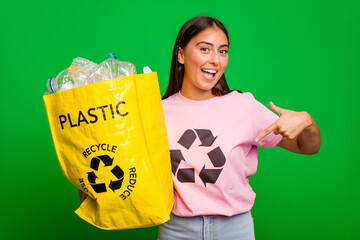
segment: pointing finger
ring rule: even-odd
[[[256,137],[255,142],[258,142],[263,138],[269,134],[277,128],[276,122],[275,122],[267,128],[261,133]]]

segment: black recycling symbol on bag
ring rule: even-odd
[[[116,190],[120,189],[123,181],[124,173],[122,169],[117,165],[111,169],[112,174],[118,179],[114,181],[110,180],[108,187],[114,192]],[[90,167],[97,172],[98,172],[100,161],[104,163],[104,169],[107,170],[112,166],[113,162],[113,158],[111,158],[107,155],[103,155],[92,158],[90,163]],[[98,193],[107,192],[106,184],[104,183],[97,183],[96,179],[98,178],[95,173],[94,171],[86,173],[88,174],[88,180],[91,186],[97,194]]]
[[[200,178],[206,187],[206,183],[210,183],[215,184],[222,171],[223,167],[226,162],[226,159],[220,147],[217,147],[206,153],[211,162],[214,168],[205,168],[205,163],[199,174]],[[201,143],[198,147],[211,147],[217,137],[214,137],[211,131],[207,129],[187,129],[180,138],[178,142],[181,145],[185,148],[189,150],[192,146],[197,137],[198,137]],[[178,168],[181,161],[186,161],[180,149],[176,149],[174,150],[170,150],[171,159],[172,167],[172,172],[177,178],[180,182],[185,183],[195,183],[195,172],[194,168]]]

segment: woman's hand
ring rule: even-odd
[[[320,148],[320,132],[318,127],[310,115],[306,112],[298,112],[281,108],[276,106],[270,101],[270,107],[272,110],[280,115],[279,119],[267,128],[257,137],[255,141],[257,142],[267,135],[272,132],[277,135],[280,134],[284,137],[278,145],[279,146],[293,152],[304,154],[313,154],[318,152]]]
[[[87,198],[87,194],[86,194],[82,191],[79,189],[78,193],[79,199],[81,203]]]

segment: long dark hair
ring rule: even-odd
[[[204,30],[211,27],[217,27],[221,29],[224,33],[229,41],[228,33],[224,25],[218,20],[214,18],[207,16],[199,16],[189,20],[183,25],[178,34],[173,50],[169,81],[168,87],[165,93],[161,99],[165,99],[177,92],[181,90],[183,80],[184,72],[184,65],[178,62],[178,56],[179,48],[184,48],[189,42],[189,41],[199,33]],[[212,93],[217,96],[225,95],[231,91],[226,81],[225,74],[223,74],[220,78],[216,84],[212,89]]]

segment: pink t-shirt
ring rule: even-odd
[[[226,95],[215,97],[211,99],[199,101],[187,99],[178,92],[163,101],[163,106],[169,143],[172,165],[173,179],[175,190],[174,194],[175,202],[172,212],[179,216],[220,215],[230,216],[248,211],[253,207],[255,195],[248,181],[248,177],[254,175],[257,169],[257,145],[269,148],[278,144],[282,138],[280,135],[269,134],[257,144],[254,139],[266,128],[279,118],[279,117],[255,99],[251,93],[241,93],[234,91]]]

